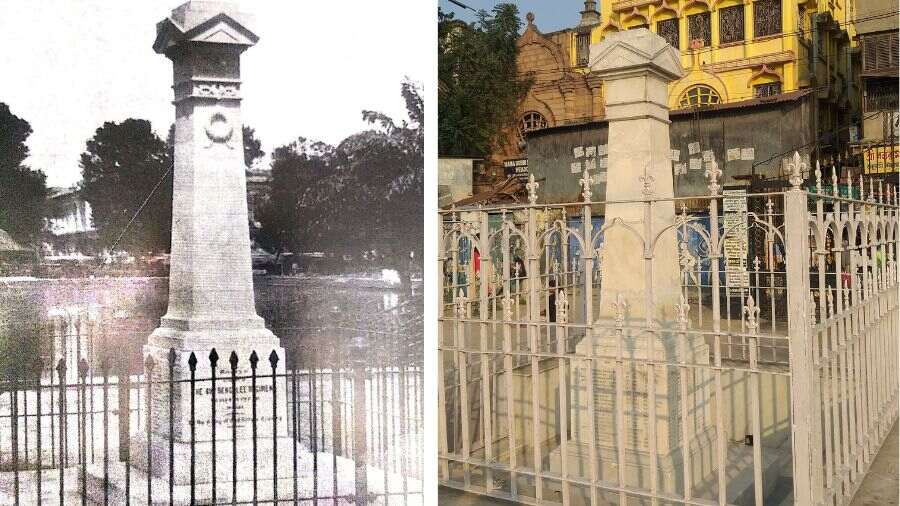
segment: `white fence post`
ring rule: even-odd
[[[794,497],[795,504],[822,505],[822,494],[821,401],[817,394],[814,349],[815,330],[808,314],[816,309],[810,307],[809,266],[809,229],[806,191],[797,186],[784,194],[785,237],[787,254],[787,265],[788,327],[790,342],[791,397]]]

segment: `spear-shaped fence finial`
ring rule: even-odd
[[[759,327],[758,319],[761,309],[756,305],[755,301],[751,295],[748,295],[745,306],[744,306],[743,310],[747,317],[746,325],[749,334],[756,334]]]
[[[626,300],[622,293],[618,293],[615,301],[610,303],[615,311],[615,315],[614,319],[616,327],[620,328],[624,326],[625,320],[625,313],[628,305]]]
[[[531,205],[535,205],[537,201],[537,190],[540,185],[536,182],[533,174],[530,174],[528,183],[525,185],[528,192],[528,200]]]
[[[676,321],[678,325],[681,330],[686,330],[689,322],[688,316],[690,308],[690,306],[686,299],[683,293],[680,297],[680,302],[675,304],[676,317]]]
[[[457,318],[462,319],[467,317],[467,299],[465,295],[464,291],[461,287],[458,292],[458,296],[456,302],[456,312]]]
[[[579,181],[582,187],[582,195],[584,203],[590,203],[592,196],[592,192],[590,187],[592,182],[591,175],[586,168],[583,173],[582,177]]]
[[[816,164],[815,173],[814,171],[816,182],[816,193],[820,195],[822,194],[822,172],[820,167],[820,163],[817,159]]]
[[[809,326],[813,328],[816,324],[816,305],[815,298],[811,291],[808,295],[808,312]]]
[[[568,323],[568,314],[569,302],[566,293],[564,289],[560,289],[557,293],[556,302],[556,319],[558,323]]]
[[[718,195],[718,193],[721,188],[718,182],[718,178],[722,175],[722,171],[719,169],[716,161],[712,159],[709,163],[705,171],[705,176],[710,180],[708,188],[712,196]]]
[[[831,175],[832,183],[832,192],[834,197],[839,197],[839,192],[838,177],[837,175],[836,166],[832,164],[832,177]]]
[[[789,180],[794,190],[799,190],[804,182],[803,172],[805,172],[807,168],[806,164],[802,159],[798,151],[795,151],[794,155],[787,165],[790,175]]]

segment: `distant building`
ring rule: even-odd
[[[553,194],[556,185],[563,201],[578,194],[577,148],[601,150],[605,142],[603,81],[590,72],[590,48],[612,33],[644,27],[664,38],[680,52],[685,75],[669,85],[667,98],[672,122],[671,143],[681,159],[673,162],[673,170],[680,170],[679,193],[703,191],[703,166],[692,168],[690,159],[710,150],[723,170],[726,184],[751,179],[781,179],[781,153],[795,150],[826,163],[856,168],[860,165],[849,147],[851,127],[860,123],[859,59],[853,25],[856,2],[765,0],[720,3],[697,0],[602,0],[600,11],[595,0],[587,0],[577,26],[546,34],[539,31],[532,13],[519,42],[519,72],[534,79],[533,86],[519,107],[517,127],[507,133],[506,146],[491,155],[491,165],[501,167],[505,161],[527,159],[527,167],[539,178],[548,178],[542,188]],[[604,198],[601,187],[594,198]]]
[[[246,171],[246,178],[248,209],[248,218],[251,224],[255,225],[258,221],[259,212],[263,205],[268,201],[271,194],[271,169],[255,167]]]
[[[900,76],[898,28],[897,0],[867,0],[859,3],[855,24],[861,57],[861,87],[862,118],[861,131],[856,132],[855,146],[861,158],[864,172],[896,183],[900,158],[898,151],[898,122],[900,118],[898,98],[898,80]]]
[[[53,209],[57,211],[56,217],[49,218],[47,222],[47,228],[49,236],[46,246],[48,255],[56,257],[68,257],[93,256],[98,253],[98,238],[96,229],[93,224],[91,204],[82,198],[77,188],[52,188],[49,197]]]

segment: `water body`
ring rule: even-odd
[[[363,361],[376,365],[421,365],[422,320],[421,282],[414,284],[410,293],[379,275],[374,277],[358,275],[259,276],[254,279],[257,312],[280,339],[287,353],[288,366],[323,368]],[[0,352],[6,359],[0,369],[15,367],[37,355],[43,356],[44,365],[59,358],[63,348],[78,357],[84,357],[96,367],[104,357],[112,361],[127,357],[133,373],[141,372],[143,359],[141,348],[166,311],[169,281],[165,278],[83,278],[0,281]]]

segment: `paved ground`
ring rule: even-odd
[[[900,485],[900,442],[898,438],[898,427],[896,423],[872,465],[869,472],[852,502],[850,506],[898,506],[898,492]],[[516,503],[464,493],[454,489],[439,487],[439,501],[440,505],[463,506],[508,506]],[[789,504],[793,501],[788,497],[782,504]],[[786,487],[786,493],[790,494],[790,489]]]
[[[900,486],[900,452],[898,452],[898,428],[899,424],[895,424],[893,429],[887,438],[856,495],[851,503],[851,506],[898,506],[898,486]]]
[[[459,506],[508,506],[518,504],[513,502],[470,494],[446,487],[439,487],[439,497],[438,501],[440,505]]]

